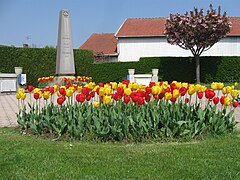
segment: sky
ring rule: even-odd
[[[19,47],[26,43],[31,47],[35,47],[39,48],[47,46],[57,47],[59,13],[61,9],[66,9],[70,11],[71,17],[72,40],[73,48],[78,48],[94,33],[116,33],[126,18],[140,18],[163,17],[168,17],[170,13],[178,13],[182,14],[187,11],[191,10],[195,7],[206,9],[208,9],[211,3],[216,10],[220,5],[223,13],[225,10],[229,16],[240,16],[240,0],[0,0],[0,45],[14,46]]]

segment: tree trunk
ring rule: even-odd
[[[200,83],[200,60],[198,55],[195,56],[196,68],[196,83]]]

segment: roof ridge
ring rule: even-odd
[[[129,19],[164,19],[168,17],[140,17],[138,18],[126,18]]]

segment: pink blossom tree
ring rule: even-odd
[[[170,14],[170,16],[166,21],[165,30],[165,34],[167,37],[167,42],[173,45],[177,45],[182,48],[186,50],[190,50],[195,58],[196,66],[196,79],[197,83],[200,83],[200,61],[199,57],[203,52],[208,50],[216,43],[226,36],[229,31],[230,33],[231,23],[225,12],[221,16],[221,10],[219,5],[217,12],[210,4],[210,8],[205,15],[203,9],[197,10],[199,9],[195,7],[193,11],[187,12],[183,15],[178,14]]]

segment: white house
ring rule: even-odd
[[[167,42],[166,37],[164,34],[166,18],[127,18],[115,34],[116,42],[116,53],[118,56],[118,61],[124,62],[129,61],[138,61],[142,57],[173,57],[180,56],[185,57],[192,56],[191,52],[183,49],[176,45],[171,45]],[[230,32],[227,36],[217,43],[210,49],[202,54],[201,56],[240,56],[240,17],[229,17],[232,23],[232,27]]]

